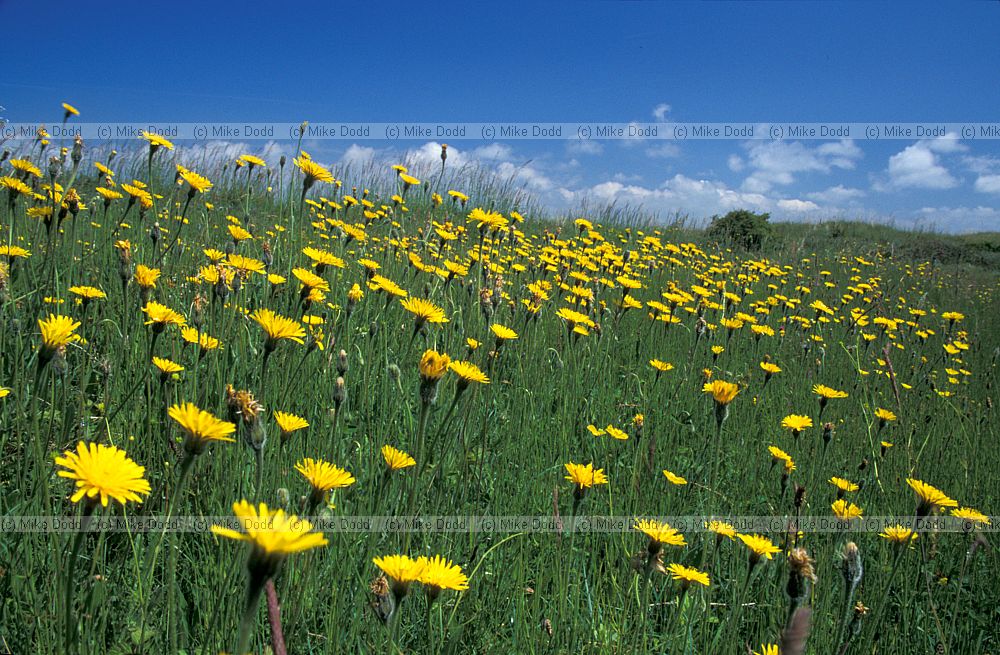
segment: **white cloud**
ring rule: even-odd
[[[812,172],[829,173],[833,168],[848,169],[854,168],[856,160],[862,156],[861,150],[850,140],[822,143],[813,149],[800,142],[779,141],[751,142],[744,146],[747,150],[747,164],[752,171],[744,181],[742,187],[745,191],[756,193],[766,193],[776,186],[787,186],[794,182],[797,174]],[[729,167],[733,170],[740,170],[743,163],[741,159],[729,156]]]
[[[930,150],[940,153],[948,153],[963,152],[969,148],[960,141],[960,137],[957,133],[949,132],[943,136],[924,140],[920,142],[925,144]]]
[[[986,155],[980,156],[966,156],[961,159],[969,171],[981,175],[992,174],[990,173],[1000,172],[1000,158]]]
[[[977,178],[974,187],[977,192],[986,193],[995,193],[1000,194],[1000,175],[993,174],[991,175],[982,175]]]
[[[875,186],[876,190],[895,190],[909,188],[942,189],[952,188],[959,183],[941,163],[928,141],[919,141],[890,157],[887,170],[888,182],[878,182]]]
[[[667,119],[667,115],[671,110],[671,105],[664,103],[660,103],[653,109],[652,114],[656,121],[661,122],[665,122]]]
[[[508,145],[500,143],[490,143],[490,144],[478,147],[471,152],[471,156],[478,159],[487,160],[499,160],[510,159],[512,156],[512,150]]]
[[[697,220],[739,208],[771,212],[777,218],[803,218],[802,213],[831,213],[812,201],[795,198],[776,198],[759,193],[733,189],[718,180],[696,179],[678,173],[656,188],[610,180],[576,192],[573,197],[577,199],[590,198],[606,202],[623,202],[642,206],[648,210],[663,213],[681,212]]]
[[[837,205],[849,202],[861,197],[865,196],[865,192],[856,188],[848,188],[841,185],[837,185],[820,192],[806,193],[806,197],[825,204],[830,204]]]
[[[501,162],[496,169],[497,173],[502,177],[512,179],[517,182],[522,183],[530,190],[541,192],[548,191],[554,189],[556,185],[553,180],[537,169],[530,164],[519,165],[509,162]]]
[[[796,199],[782,199],[777,202],[777,207],[780,209],[797,213],[802,212],[807,212],[819,210],[819,206],[813,202]]]
[[[347,148],[339,161],[346,166],[362,166],[374,160],[376,153],[374,148],[353,144]]]
[[[730,154],[727,160],[727,164],[729,169],[735,172],[739,172],[743,170],[745,166],[744,160],[737,154],[733,153],[734,154]]]

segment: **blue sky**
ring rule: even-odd
[[[89,121],[519,121],[966,122],[999,122],[1000,4],[786,3],[507,3],[492,9],[467,3],[403,4],[262,3],[184,5],[47,2],[0,0],[3,116],[14,122],[59,121],[59,102],[72,101]],[[452,163],[475,162],[520,179],[541,201],[565,210],[588,198],[641,204],[664,215],[677,210],[698,218],[742,206],[766,210],[785,220],[813,220],[834,216],[882,220],[954,231],[1000,228],[1000,141],[944,139],[901,141],[610,141],[583,145],[569,141],[455,142]],[[408,147],[412,158],[436,161],[436,143],[325,140],[307,144],[315,157],[333,165],[367,159],[397,161]],[[255,141],[245,149],[292,153],[294,143]]]

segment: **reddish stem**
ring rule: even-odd
[[[266,595],[268,617],[271,633],[272,648],[275,655],[287,655],[281,624],[280,609],[278,599],[273,580],[268,578],[265,589]]]

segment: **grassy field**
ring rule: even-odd
[[[609,208],[581,220],[548,216],[513,184],[452,169],[328,171],[302,155],[294,162],[245,160],[174,174],[175,151],[154,142],[137,157],[76,164],[72,152],[50,169],[55,144],[3,162],[0,357],[0,521],[0,653],[151,653],[286,652],[607,653],[855,653],[997,653],[996,540],[987,516],[1000,500],[996,407],[998,306],[997,238],[911,234],[863,224],[781,225],[759,253],[733,251],[681,223],[658,227],[635,210]],[[314,538],[305,523],[247,522],[251,544],[209,530],[244,500],[300,516],[527,516],[564,529],[328,531]],[[907,532],[870,528],[868,517],[953,516],[965,517],[964,530]],[[97,518],[209,517],[187,531],[101,529]],[[89,517],[88,532],[19,531],[8,528],[22,516]],[[705,521],[730,515],[775,518],[755,536]],[[836,517],[854,531],[796,531],[796,517]],[[616,517],[621,529],[570,530],[587,518]],[[389,445],[412,456],[414,464],[393,470],[382,450]],[[72,457],[81,442],[122,449],[127,460],[107,449]],[[632,526],[637,517],[673,521],[674,531],[659,523]],[[603,476],[566,466],[591,463]],[[461,570],[423,559],[441,555]]]

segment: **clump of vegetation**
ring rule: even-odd
[[[717,215],[713,217],[708,228],[708,236],[713,239],[726,242],[740,247],[746,250],[759,250],[767,239],[772,236],[773,232],[769,221],[770,213],[757,213],[742,209],[731,211],[721,217]]]

